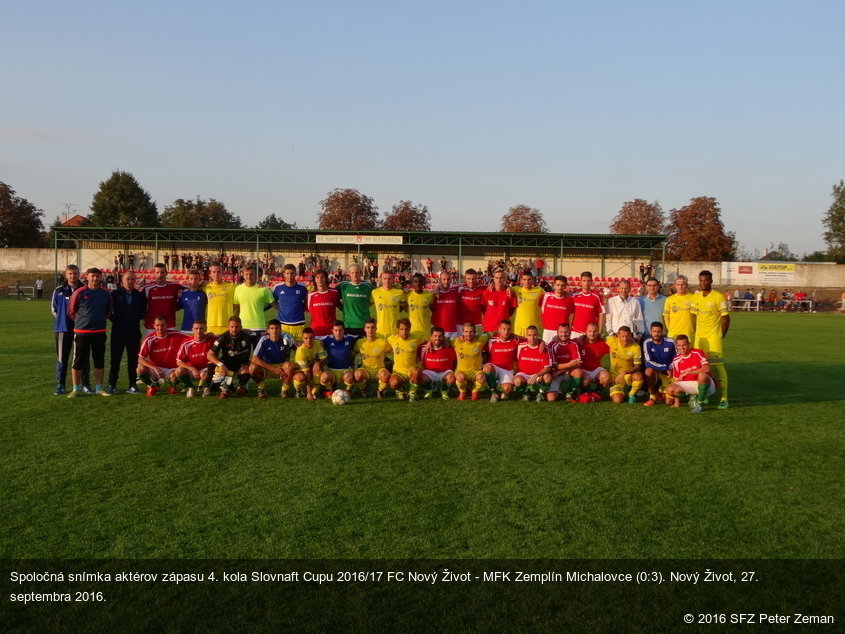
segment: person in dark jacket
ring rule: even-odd
[[[127,394],[138,394],[140,390],[136,389],[138,357],[141,341],[140,321],[145,316],[147,303],[145,294],[134,287],[137,277],[135,271],[131,269],[122,275],[120,287],[111,293],[113,306],[110,348],[109,392],[115,394],[124,349],[127,355],[128,385]]]
[[[66,393],[66,383],[73,344],[74,321],[68,316],[68,307],[70,299],[75,290],[83,286],[81,281],[79,268],[74,264],[69,264],[66,268],[64,278],[59,274],[59,282],[52,294],[51,303],[51,311],[54,318],[54,325],[56,348],[56,367],[55,372],[56,384],[55,395],[61,395]],[[90,392],[89,379],[89,367],[87,362],[83,369],[82,377],[83,389]]]
[[[111,396],[110,392],[106,390],[103,384],[107,318],[112,314],[112,300],[111,293],[101,286],[102,272],[97,268],[90,268],[87,272],[87,285],[76,290],[71,297],[68,308],[68,314],[74,321],[74,340],[75,346],[72,370],[73,390],[67,397],[74,397],[82,395],[82,370],[86,359],[91,355],[93,362],[96,385],[95,390],[99,396]]]

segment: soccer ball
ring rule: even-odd
[[[332,393],[331,400],[334,405],[343,405],[347,404],[350,399],[350,395],[347,391],[343,390],[336,390]]]

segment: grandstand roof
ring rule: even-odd
[[[660,251],[666,245],[666,235],[627,235],[605,234],[474,232],[452,231],[411,232],[393,231],[334,231],[313,229],[271,230],[255,229],[155,228],[105,227],[54,227],[56,248],[92,248],[110,245],[140,248],[170,248],[177,245],[204,245],[204,249],[226,249],[239,248],[260,251],[304,250],[311,252],[348,251],[359,245],[365,250],[393,253],[409,250],[417,252],[424,249],[432,253],[449,253],[458,250],[469,252],[518,251],[532,250],[532,255],[547,256],[558,254],[574,255],[641,256],[648,252]],[[396,236],[402,239],[401,244],[369,244],[355,239],[362,234],[375,237]],[[341,244],[327,244],[318,242],[318,236],[350,236],[350,242]]]

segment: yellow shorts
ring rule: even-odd
[[[335,369],[327,369],[333,374],[334,380],[335,385],[339,385],[343,384],[343,375],[348,372],[354,371],[350,368],[348,369],[343,369],[339,370]]]
[[[376,380],[378,373],[382,371],[385,368],[380,368],[376,369],[365,365],[361,365],[359,369],[363,370],[367,373],[369,380]]]
[[[632,386],[633,380],[633,374],[625,374],[623,378],[623,383],[616,383],[610,387],[609,394],[619,393],[624,393],[626,385],[628,387]]]
[[[392,374],[398,375],[404,380],[410,382],[409,375],[410,369],[399,369],[394,367]]]
[[[287,325],[283,324],[281,327],[282,332],[290,334],[293,338],[296,344],[301,343],[302,339],[303,331],[306,325]]]

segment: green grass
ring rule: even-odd
[[[693,415],[688,411],[604,403],[582,404],[356,401],[345,407],[273,398],[220,401],[164,396],[67,399],[53,396],[53,341],[47,303],[0,301],[5,344],[0,349],[0,509],[0,558],[841,558],[845,515],[843,438],[845,319],[840,315],[736,314],[727,347],[732,409]]]

